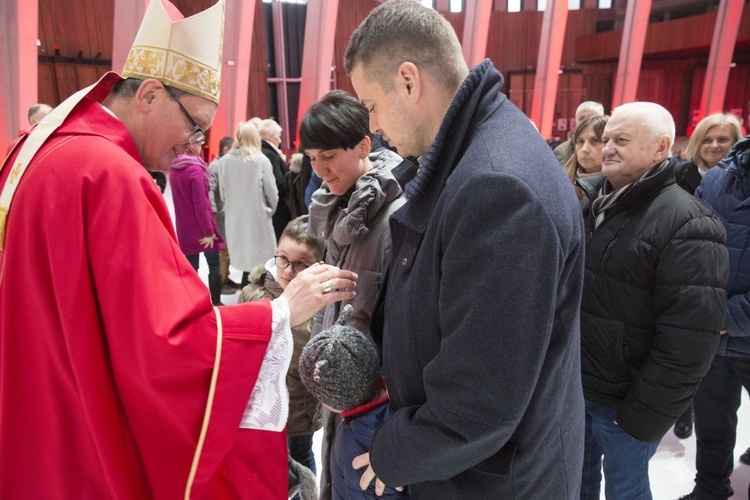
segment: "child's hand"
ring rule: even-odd
[[[218,239],[217,235],[213,234],[213,235],[209,236],[199,239],[199,244],[203,245],[204,249],[213,248],[214,242]]]
[[[363,472],[360,482],[360,487],[364,492],[375,479],[375,492],[377,496],[382,496],[385,490],[386,485],[377,477],[370,463],[369,457],[369,453],[365,453],[354,458],[352,465],[355,470],[359,470],[367,465],[367,469]],[[401,486],[393,488],[399,492],[405,489]]]
[[[329,303],[350,299],[356,295],[353,289],[356,285],[357,275],[350,271],[341,270],[337,267],[324,264],[316,264],[300,272],[287,286],[282,295],[289,303],[291,315],[290,321],[292,327],[302,324]]]

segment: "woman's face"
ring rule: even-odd
[[[305,153],[309,156],[313,171],[324,181],[331,193],[339,196],[345,194],[370,167],[369,162],[360,144],[351,149],[340,148],[327,150],[315,149],[306,149]]]
[[[714,167],[727,153],[733,144],[733,135],[732,128],[728,125],[716,125],[708,130],[699,148],[699,155],[708,168]]]
[[[575,151],[578,162],[586,173],[596,173],[602,171],[602,143],[601,138],[597,136],[593,128],[589,125],[578,137],[575,144]]]

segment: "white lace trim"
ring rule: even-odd
[[[255,385],[241,422],[240,428],[281,432],[286,425],[288,415],[289,397],[286,385],[286,376],[291,360],[293,349],[293,339],[290,326],[290,311],[288,302],[285,297],[279,297],[271,302],[273,315],[272,320],[272,335],[263,360],[257,381]]]

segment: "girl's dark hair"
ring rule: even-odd
[[[357,99],[344,91],[334,90],[327,93],[317,102],[312,105],[303,118],[300,128],[300,134],[301,148],[327,150],[342,148],[343,149],[352,149],[369,134],[369,113],[366,107]]]

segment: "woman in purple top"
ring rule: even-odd
[[[209,197],[209,180],[206,165],[199,156],[200,146],[191,147],[173,161],[169,175],[175,212],[177,238],[181,249],[195,270],[198,270],[200,253],[204,253],[209,270],[209,287],[212,303],[220,306],[221,276],[219,260],[219,250],[224,250],[226,246],[217,228]]]

